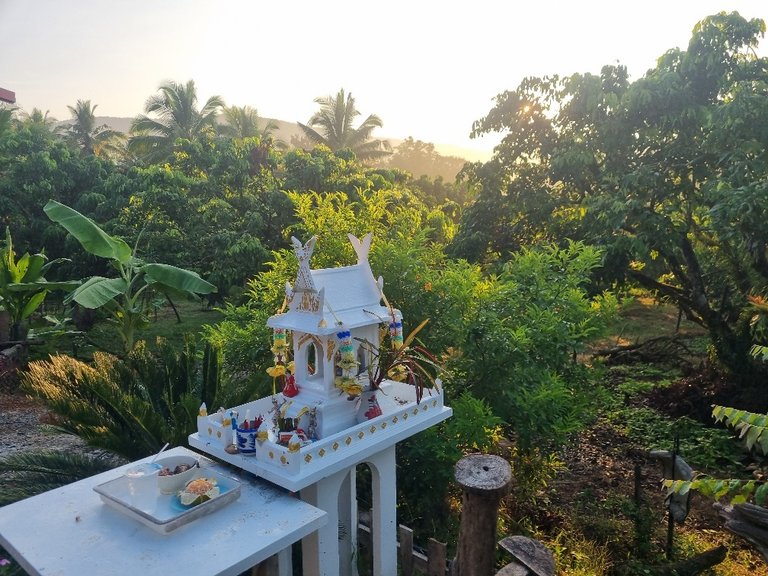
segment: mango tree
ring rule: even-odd
[[[136,248],[132,248],[121,238],[109,235],[90,219],[71,208],[51,199],[43,209],[50,219],[64,227],[81,245],[89,253],[110,260],[118,275],[113,278],[94,276],[88,279],[68,296],[66,303],[73,301],[86,308],[93,309],[103,308],[110,313],[112,322],[117,326],[123,343],[123,350],[126,354],[134,348],[136,331],[148,322],[147,313],[150,292],[158,292],[167,296],[180,295],[191,297],[216,292],[216,287],[203,279],[195,272],[165,264],[145,262],[136,255]]]
[[[585,74],[525,79],[516,89],[498,95],[493,109],[474,125],[474,133],[507,132],[490,162],[473,166],[467,173],[481,191],[464,215],[451,250],[454,255],[487,262],[508,259],[511,253],[532,242],[578,240],[601,246],[606,254],[603,269],[606,283],[618,280],[635,283],[676,304],[689,319],[708,329],[718,359],[735,373],[752,377],[765,370],[748,355],[752,342],[746,309],[749,295],[766,291],[768,280],[768,58],[758,56],[755,50],[766,29],[762,20],[747,20],[736,13],[721,13],[703,19],[695,27],[687,50],[669,49],[645,75],[632,83],[624,66],[605,66],[599,75]]]

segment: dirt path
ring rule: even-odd
[[[58,433],[51,428],[51,413],[38,401],[31,399],[20,393],[0,393],[0,458],[21,452],[49,449],[58,451],[84,448],[84,442],[76,436]]]

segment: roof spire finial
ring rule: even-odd
[[[303,245],[296,237],[291,237],[291,241],[299,264],[297,278],[293,288],[293,292],[317,292],[311,273],[310,266],[310,261],[317,237],[313,236]]]
[[[368,262],[368,255],[370,250],[372,238],[372,232],[369,232],[362,240],[362,241],[350,233],[348,237],[358,257],[358,264],[363,264]]]

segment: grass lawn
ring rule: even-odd
[[[179,315],[179,322],[172,308],[167,302],[150,313],[148,326],[137,332],[137,339],[145,340],[151,347],[158,337],[181,345],[186,334],[199,334],[202,326],[215,324],[223,318],[222,313],[215,309],[207,309],[204,304],[198,301],[181,300],[174,303]],[[91,358],[94,351],[99,350],[115,353],[121,353],[121,340],[116,328],[106,317],[99,317],[93,327],[85,334],[69,334],[57,337],[45,337],[41,343],[32,346],[30,352],[31,359],[44,358],[51,354],[59,352],[72,355],[78,358],[86,360]]]

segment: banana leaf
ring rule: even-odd
[[[90,219],[75,210],[51,199],[44,208],[46,215],[53,221],[62,225],[70,234],[76,238],[86,251],[95,255],[118,261],[123,264],[127,263],[132,256],[132,249],[123,239],[109,235]]]
[[[97,276],[91,278],[71,293],[65,300],[65,304],[69,304],[73,300],[85,308],[94,309],[101,307],[127,291],[127,284],[123,278],[108,278]]]
[[[205,294],[216,292],[217,288],[212,284],[204,280],[195,272],[170,265],[155,263],[151,263],[143,266],[139,269],[144,273],[144,279],[146,283],[161,291],[168,289],[184,293]]]

